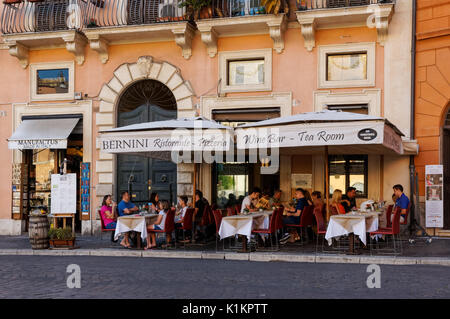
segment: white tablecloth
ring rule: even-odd
[[[239,215],[223,217],[219,231],[219,235],[221,239],[236,235],[246,235],[249,240],[253,229],[267,229],[269,226],[269,216],[274,212],[270,211],[265,211],[260,213],[252,213],[248,215]]]
[[[119,238],[120,234],[132,231],[141,232],[141,238],[145,241],[147,234],[146,217],[137,215],[133,215],[131,216],[122,216],[117,218],[117,222],[114,237],[116,241]]]
[[[332,238],[350,234],[351,233],[358,235],[361,241],[366,245],[366,233],[369,232],[376,231],[378,228],[378,213],[360,213],[353,215],[351,213],[343,215],[335,215],[331,216],[327,229],[325,238],[331,246],[332,242]]]

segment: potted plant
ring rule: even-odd
[[[95,19],[93,18],[91,18],[89,24],[88,23],[87,28],[93,28],[98,27],[98,24],[97,24]]]
[[[3,3],[6,4],[14,4],[23,2],[23,0],[4,0]]]
[[[204,19],[213,17],[212,16],[212,0],[183,0],[183,1],[179,3],[179,7],[185,7],[187,12],[189,16],[194,18],[195,22],[196,21],[201,18]]]
[[[281,12],[288,14],[289,8],[288,4],[286,0],[261,0],[261,5],[265,7],[265,12],[269,14],[277,14]]]
[[[72,230],[69,226],[65,228],[51,228],[48,233],[50,240],[50,245],[54,248],[74,248],[75,242],[75,236],[74,238],[72,234]]]

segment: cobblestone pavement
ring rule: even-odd
[[[450,267],[417,265],[407,266],[381,265],[381,288],[367,289],[366,281],[369,275],[367,265],[341,264],[322,264],[212,260],[116,257],[95,257],[13,256],[0,256],[0,298],[183,298],[365,298],[450,298]],[[66,284],[69,274],[66,270],[69,264],[78,264],[81,269],[81,288],[68,289]]]

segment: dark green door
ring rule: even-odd
[[[176,202],[176,183],[177,173],[176,164],[169,161],[163,161],[139,156],[117,155],[117,193],[119,197],[121,192],[129,189],[129,185],[131,185],[131,194],[133,203],[143,203],[148,202],[151,192],[157,192],[160,199],[165,199],[171,202]],[[168,110],[155,105],[146,103],[128,112],[119,112],[118,117],[118,127],[134,124],[154,121],[158,121],[177,118],[177,110]]]

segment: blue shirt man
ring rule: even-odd
[[[403,192],[399,198],[397,198],[395,205],[396,207],[400,207],[403,211],[403,209],[408,209],[409,204],[410,202],[407,196],[406,196]]]
[[[408,197],[403,193],[403,186],[399,184],[393,186],[394,194],[397,198],[395,205],[395,207],[399,207],[401,209],[400,218],[400,223],[404,223],[406,215],[409,205],[410,202]],[[391,221],[393,220],[394,214],[392,214],[391,217]]]
[[[130,197],[128,193],[129,192],[123,192],[122,195],[122,199],[118,205],[118,215],[121,216],[129,215],[138,210],[138,208],[130,201]]]

